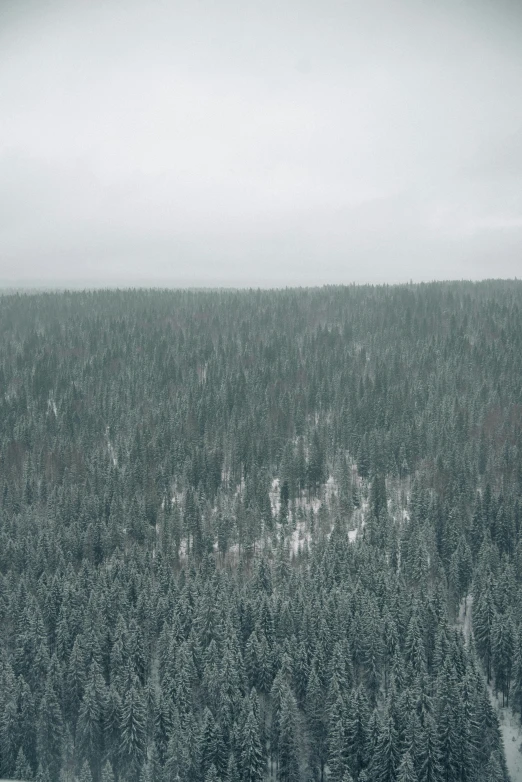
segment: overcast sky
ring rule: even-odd
[[[243,0],[67,0],[0,0],[0,284],[53,285],[286,285],[522,276],[522,3],[515,0]]]

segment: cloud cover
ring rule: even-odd
[[[60,285],[280,285],[521,276],[522,260],[522,17],[518,4],[502,0],[418,0],[298,2],[115,0],[70,3],[3,0],[0,13],[0,283]]]

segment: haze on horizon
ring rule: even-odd
[[[116,285],[265,286],[522,276],[522,4],[505,0],[372,0],[263,2],[128,0],[92,0],[88,3],[5,0],[0,7],[0,285]]]

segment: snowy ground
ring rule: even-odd
[[[330,506],[338,492],[338,486],[333,476],[329,476],[323,488],[321,496],[309,498],[304,490],[301,495],[293,504],[296,511],[302,511],[306,513],[312,510],[317,514],[322,504]],[[294,521],[289,511],[290,534],[287,540],[290,557],[296,556],[306,551],[311,544],[312,535],[307,527],[307,522],[299,517]],[[360,507],[354,510],[350,523],[353,528],[347,532],[350,543],[354,543],[364,526],[369,510],[369,503],[368,498],[362,495]],[[274,519],[278,519],[280,511],[280,483],[279,478],[273,478],[269,492],[272,512]],[[256,549],[261,544],[261,547],[274,545],[280,533],[280,524],[277,520],[275,526],[276,531],[272,539],[265,540],[263,544],[259,541],[256,542]],[[236,543],[229,546],[227,553],[227,561],[232,562],[239,557],[239,547]],[[182,562],[187,559],[187,541],[184,537],[180,542],[179,557]],[[173,492],[172,503],[182,506],[184,498],[183,492]],[[109,440],[108,447],[113,463],[117,464],[115,453]],[[355,473],[354,477],[358,482],[360,489],[362,484],[361,480]],[[218,546],[216,541],[213,547],[217,554]],[[236,494],[243,488],[238,487]],[[159,534],[158,526],[155,533]],[[329,537],[331,531],[325,536]],[[407,514],[406,510],[402,511]]]
[[[458,624],[461,628],[465,638],[466,644],[468,643],[471,632],[472,595],[468,595],[465,599],[462,600],[459,609],[459,613]]]
[[[506,760],[508,769],[512,782],[522,782],[522,729],[519,717],[515,715],[511,708],[502,708],[501,704],[502,700],[496,697],[493,691],[489,687],[491,701],[497,713],[503,738]]]
[[[113,464],[113,466],[117,466],[116,452],[109,438],[109,427],[106,427],[106,431],[107,445],[109,455]],[[56,415],[56,407],[53,402],[55,415]]]

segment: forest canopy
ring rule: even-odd
[[[508,782],[508,771],[492,692],[522,714],[522,284],[517,280],[260,291],[184,291],[148,290],[0,295],[0,777],[47,782],[262,782],[269,779],[284,782]]]

